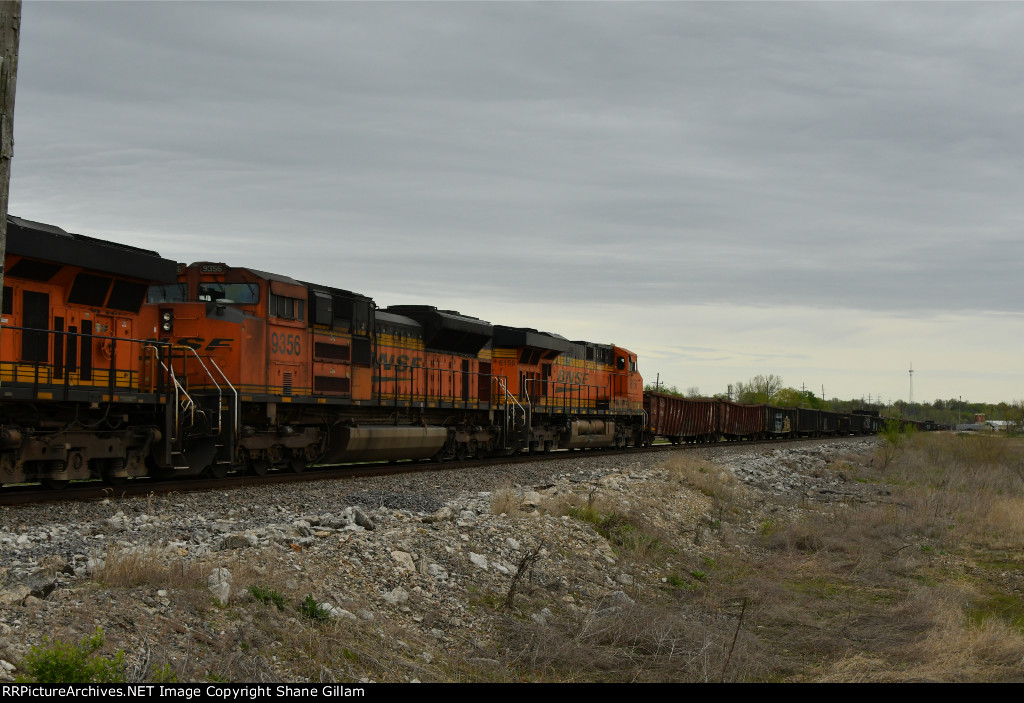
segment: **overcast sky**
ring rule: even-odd
[[[833,397],[909,398],[909,364],[913,363],[915,401],[956,398],[993,402],[1023,399],[1021,273],[1024,256],[1024,3],[340,3],[28,2],[23,4],[10,213],[72,231],[150,248],[179,261],[222,261],[358,291],[380,304],[425,303],[506,324],[624,346],[638,353],[643,376],[711,394],[762,372]]]

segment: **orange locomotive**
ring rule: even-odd
[[[144,339],[156,335],[156,311],[143,304],[150,283],[175,279],[175,263],[147,250],[109,243],[15,217],[8,217],[2,314],[0,328],[0,483],[42,482],[58,488],[73,479],[104,478],[111,482],[149,473],[155,466],[171,464],[171,451],[166,430],[172,419],[168,404],[169,379],[160,369],[158,345]]]
[[[494,326],[483,320],[427,306],[395,306],[379,310],[367,296],[269,273],[202,261],[180,269],[177,283],[152,285],[147,298],[160,322],[160,341],[182,352],[170,366],[189,415],[181,418],[175,436],[185,438],[175,463],[177,472],[221,474],[238,467],[261,475],[273,467],[301,470],[310,463],[461,458],[473,455],[640,444],[644,438],[642,383],[634,354],[619,347],[572,341],[536,330]]]

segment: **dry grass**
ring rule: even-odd
[[[788,612],[777,602],[763,609],[780,641],[791,645],[794,632],[805,642],[796,646],[808,656],[818,652],[819,663],[800,677],[806,681],[979,681],[1024,679],[1024,606],[1012,592],[1024,586],[1024,562],[1004,556],[1019,554],[1024,546],[1024,483],[1021,471],[1022,452],[997,439],[938,435],[911,435],[883,472],[860,471],[858,475],[877,482],[889,493],[876,502],[823,510],[812,510],[760,537],[760,544],[784,557],[769,568],[760,565],[757,571],[786,590],[800,610]],[[996,568],[985,567],[991,558]]]
[[[870,486],[869,499],[817,505],[788,503],[782,511],[760,503],[727,472],[691,458],[673,459],[660,490],[693,489],[709,499],[711,514],[736,523],[754,520],[757,527],[734,543],[735,532],[717,531],[706,546],[717,545],[716,557],[685,555],[692,541],[662,529],[657,562],[669,555],[677,570],[666,579],[661,594],[613,612],[563,613],[559,621],[545,626],[514,620],[504,623],[502,659],[525,680],[590,681],[816,681],[820,682],[975,681],[1024,681],[1024,604],[1018,596],[1024,585],[1024,451],[996,439],[917,434],[906,439],[887,465],[875,455],[853,455],[834,461],[824,470]],[[610,498],[599,495],[565,500],[564,509],[577,517],[607,513]],[[633,514],[648,515],[656,498],[648,504],[630,506]],[[739,628],[739,603],[748,603]]]
[[[739,618],[744,613],[742,601],[729,603],[724,610],[709,610],[698,600],[693,602],[674,602],[617,606],[591,613],[566,615],[556,625],[541,627],[515,620],[507,620],[502,630],[502,659],[525,680],[535,681],[704,682],[762,680],[773,670],[774,658],[756,638],[736,635]]]
[[[718,502],[731,505],[743,505],[748,499],[747,493],[741,482],[724,468],[683,454],[668,460],[666,466],[670,479],[675,481],[680,485],[694,489]]]
[[[494,492],[491,498],[490,512],[495,515],[502,515],[500,514],[512,515],[518,512],[521,507],[522,497],[514,490],[510,488]]]
[[[110,588],[129,588],[142,585],[152,585],[160,588],[195,589],[204,581],[209,570],[200,562],[183,560],[172,551],[153,546],[142,546],[131,549],[113,549],[108,552],[101,565],[92,572],[93,579]]]

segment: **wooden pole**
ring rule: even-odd
[[[7,221],[11,167],[11,160],[13,156],[13,125],[21,14],[21,0],[0,0],[0,33],[2,33],[2,55],[0,55],[0,308],[2,310],[4,266],[6,251]]]

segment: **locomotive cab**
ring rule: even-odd
[[[176,474],[195,474],[207,470],[216,475],[225,472],[234,461],[235,441],[240,421],[241,393],[252,386],[254,375],[266,365],[266,350],[260,342],[267,324],[271,282],[257,272],[210,262],[200,262],[187,266],[179,264],[177,283],[150,286],[147,296],[148,307],[156,311],[156,332],[160,340],[171,345],[167,361],[173,372],[177,411],[173,441],[176,445],[174,468]]]

